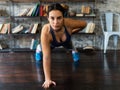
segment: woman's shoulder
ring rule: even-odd
[[[42,30],[49,30],[50,25],[48,24],[44,24],[42,28]]]
[[[42,28],[42,32],[45,33],[49,33],[50,29],[50,25],[48,24],[44,24]]]
[[[43,28],[48,28],[49,26],[49,24],[45,24],[44,23]]]
[[[51,39],[50,28],[50,24],[44,24],[42,28],[42,31],[41,35],[42,39],[44,38],[49,38],[50,41]],[[48,37],[46,37],[46,36],[47,36]]]

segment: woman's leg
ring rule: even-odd
[[[42,49],[41,44],[38,44],[36,48],[36,50],[35,57],[36,61],[41,61],[42,59]]]
[[[42,51],[42,47],[41,44],[38,44],[36,48],[36,50],[35,57],[36,61],[41,61],[43,57]],[[55,47],[51,45],[51,47],[50,45],[51,49],[54,49]]]

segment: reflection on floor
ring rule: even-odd
[[[92,54],[89,54],[85,52],[80,52],[80,61],[78,62],[73,62],[71,55],[71,53],[66,53],[66,51],[62,50],[54,50],[52,53],[52,68],[51,66],[52,78],[55,82],[56,80],[57,86],[55,87],[51,87],[50,90],[120,90],[120,51],[107,51],[107,54],[103,54],[103,51],[96,51],[93,53],[92,51]],[[44,90],[41,86],[44,80],[44,77],[42,65],[42,61],[40,62],[36,62],[34,58],[34,52],[21,52],[9,53],[1,52],[0,57],[0,90]]]

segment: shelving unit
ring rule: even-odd
[[[5,51],[35,51],[31,49],[30,48],[30,47],[32,39],[37,39],[39,42],[39,35],[40,31],[37,31],[37,33],[22,33],[24,32],[17,33],[13,33],[13,29],[17,26],[21,24],[22,25],[24,26],[23,30],[27,29],[25,30],[29,29],[32,24],[39,23],[40,26],[40,18],[39,16],[17,16],[17,12],[18,13],[22,12],[20,10],[24,9],[26,6],[29,7],[34,7],[32,6],[39,2],[39,0],[30,0],[32,1],[28,0],[29,1],[25,0],[1,0],[0,3],[0,11],[1,9],[7,13],[1,16],[0,17],[1,24],[7,23],[11,23],[9,24],[11,25],[9,34],[0,34],[0,42],[1,40],[0,45],[3,42],[7,44],[10,47],[7,47],[4,49],[1,48],[0,52]],[[4,6],[6,8],[3,10]],[[41,29],[40,27],[38,28]],[[7,14],[8,13],[10,14]]]
[[[36,5],[36,3],[39,3],[39,0],[33,0],[29,1],[25,0],[26,1],[18,0],[13,0],[13,7],[14,11],[17,11],[12,13],[14,13],[12,17],[12,28],[19,26],[17,25],[22,25],[23,27],[23,28],[22,32],[18,33],[12,33],[14,37],[14,45],[12,50],[15,51],[33,51],[36,49],[30,49],[31,43],[32,43],[32,39],[36,39],[35,40],[37,39],[39,42],[40,31],[41,27],[40,29],[41,25],[40,27],[41,23],[41,21],[39,16],[25,16],[27,15],[20,16],[20,13],[24,11],[23,10],[27,9],[28,8],[34,8]],[[28,31],[31,27],[33,28],[36,23],[39,24],[40,28],[39,26],[39,32],[38,29],[35,33],[29,32]]]
[[[93,0],[1,0],[0,2],[5,3],[4,7],[5,6],[8,8],[4,10],[10,14],[3,16],[2,17],[1,15],[0,20],[2,19],[5,22],[9,22],[11,25],[10,31],[9,35],[1,35],[0,33],[0,37],[3,36],[3,37],[7,37],[8,41],[10,41],[8,50],[11,51],[31,51],[30,47],[31,41],[32,38],[40,40],[39,39],[40,35],[40,31],[37,32],[39,33],[32,34],[30,33],[25,34],[27,33],[16,33],[14,34],[12,30],[17,26],[21,24],[24,26],[24,29],[29,29],[31,25],[31,24],[38,23],[41,25],[41,27],[39,27],[39,30],[41,30],[41,28],[43,24],[48,20],[43,16],[18,16],[19,13],[26,8],[33,7],[37,3],[44,5],[55,2],[63,3],[64,4],[69,5],[69,8],[76,9],[76,7],[74,8],[70,7],[72,6],[76,6],[76,3],[79,4],[79,10],[75,11],[81,13],[81,6],[85,4],[86,5],[92,5],[91,8],[92,6],[92,11],[95,11],[95,2],[97,1]],[[69,17],[77,19],[91,19],[93,21],[96,16],[96,15],[83,14],[83,16],[71,16],[67,15],[67,17]],[[88,34],[83,33],[79,33],[77,34],[88,35],[95,35],[94,33],[90,34],[86,33]],[[2,49],[4,50],[0,50],[1,51],[6,51],[6,49]],[[0,6],[2,5],[4,4],[0,4]]]
[[[11,36],[9,35],[10,31],[9,33],[10,28],[9,26],[9,30],[8,30],[5,28],[9,25],[6,24],[9,24],[10,27],[11,18],[10,15],[11,17],[11,11],[10,7],[11,3],[9,0],[0,0],[0,49],[4,48],[8,48],[5,50],[9,51],[11,49],[7,47],[9,46],[10,48],[11,44],[11,41],[10,43],[11,39]],[[5,31],[3,30],[6,29]]]
[[[72,18],[85,20],[86,21],[89,23],[89,22],[93,22],[94,24],[97,12],[96,7],[96,0],[76,0],[72,1],[74,0],[69,0],[70,2],[69,3],[71,6],[71,12],[72,10],[75,11],[78,15],[79,13],[79,16],[75,15],[77,16],[72,16]],[[79,48],[83,48],[87,46],[91,46],[95,47],[95,42],[96,44],[95,40],[96,42],[96,33],[95,32],[91,33],[85,33],[85,30],[81,31],[80,32],[75,34],[71,37],[73,37],[72,41],[73,39],[73,44],[77,47]],[[83,10],[81,10],[83,6],[84,4],[84,7],[88,6],[92,9],[91,10],[89,14],[84,13],[80,12]],[[75,37],[76,39],[75,41],[74,39]],[[69,17],[71,17],[70,15]],[[79,43],[79,47],[78,45]]]

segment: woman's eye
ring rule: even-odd
[[[54,20],[54,17],[51,17],[52,20]]]
[[[62,17],[58,17],[59,21],[61,18]]]

